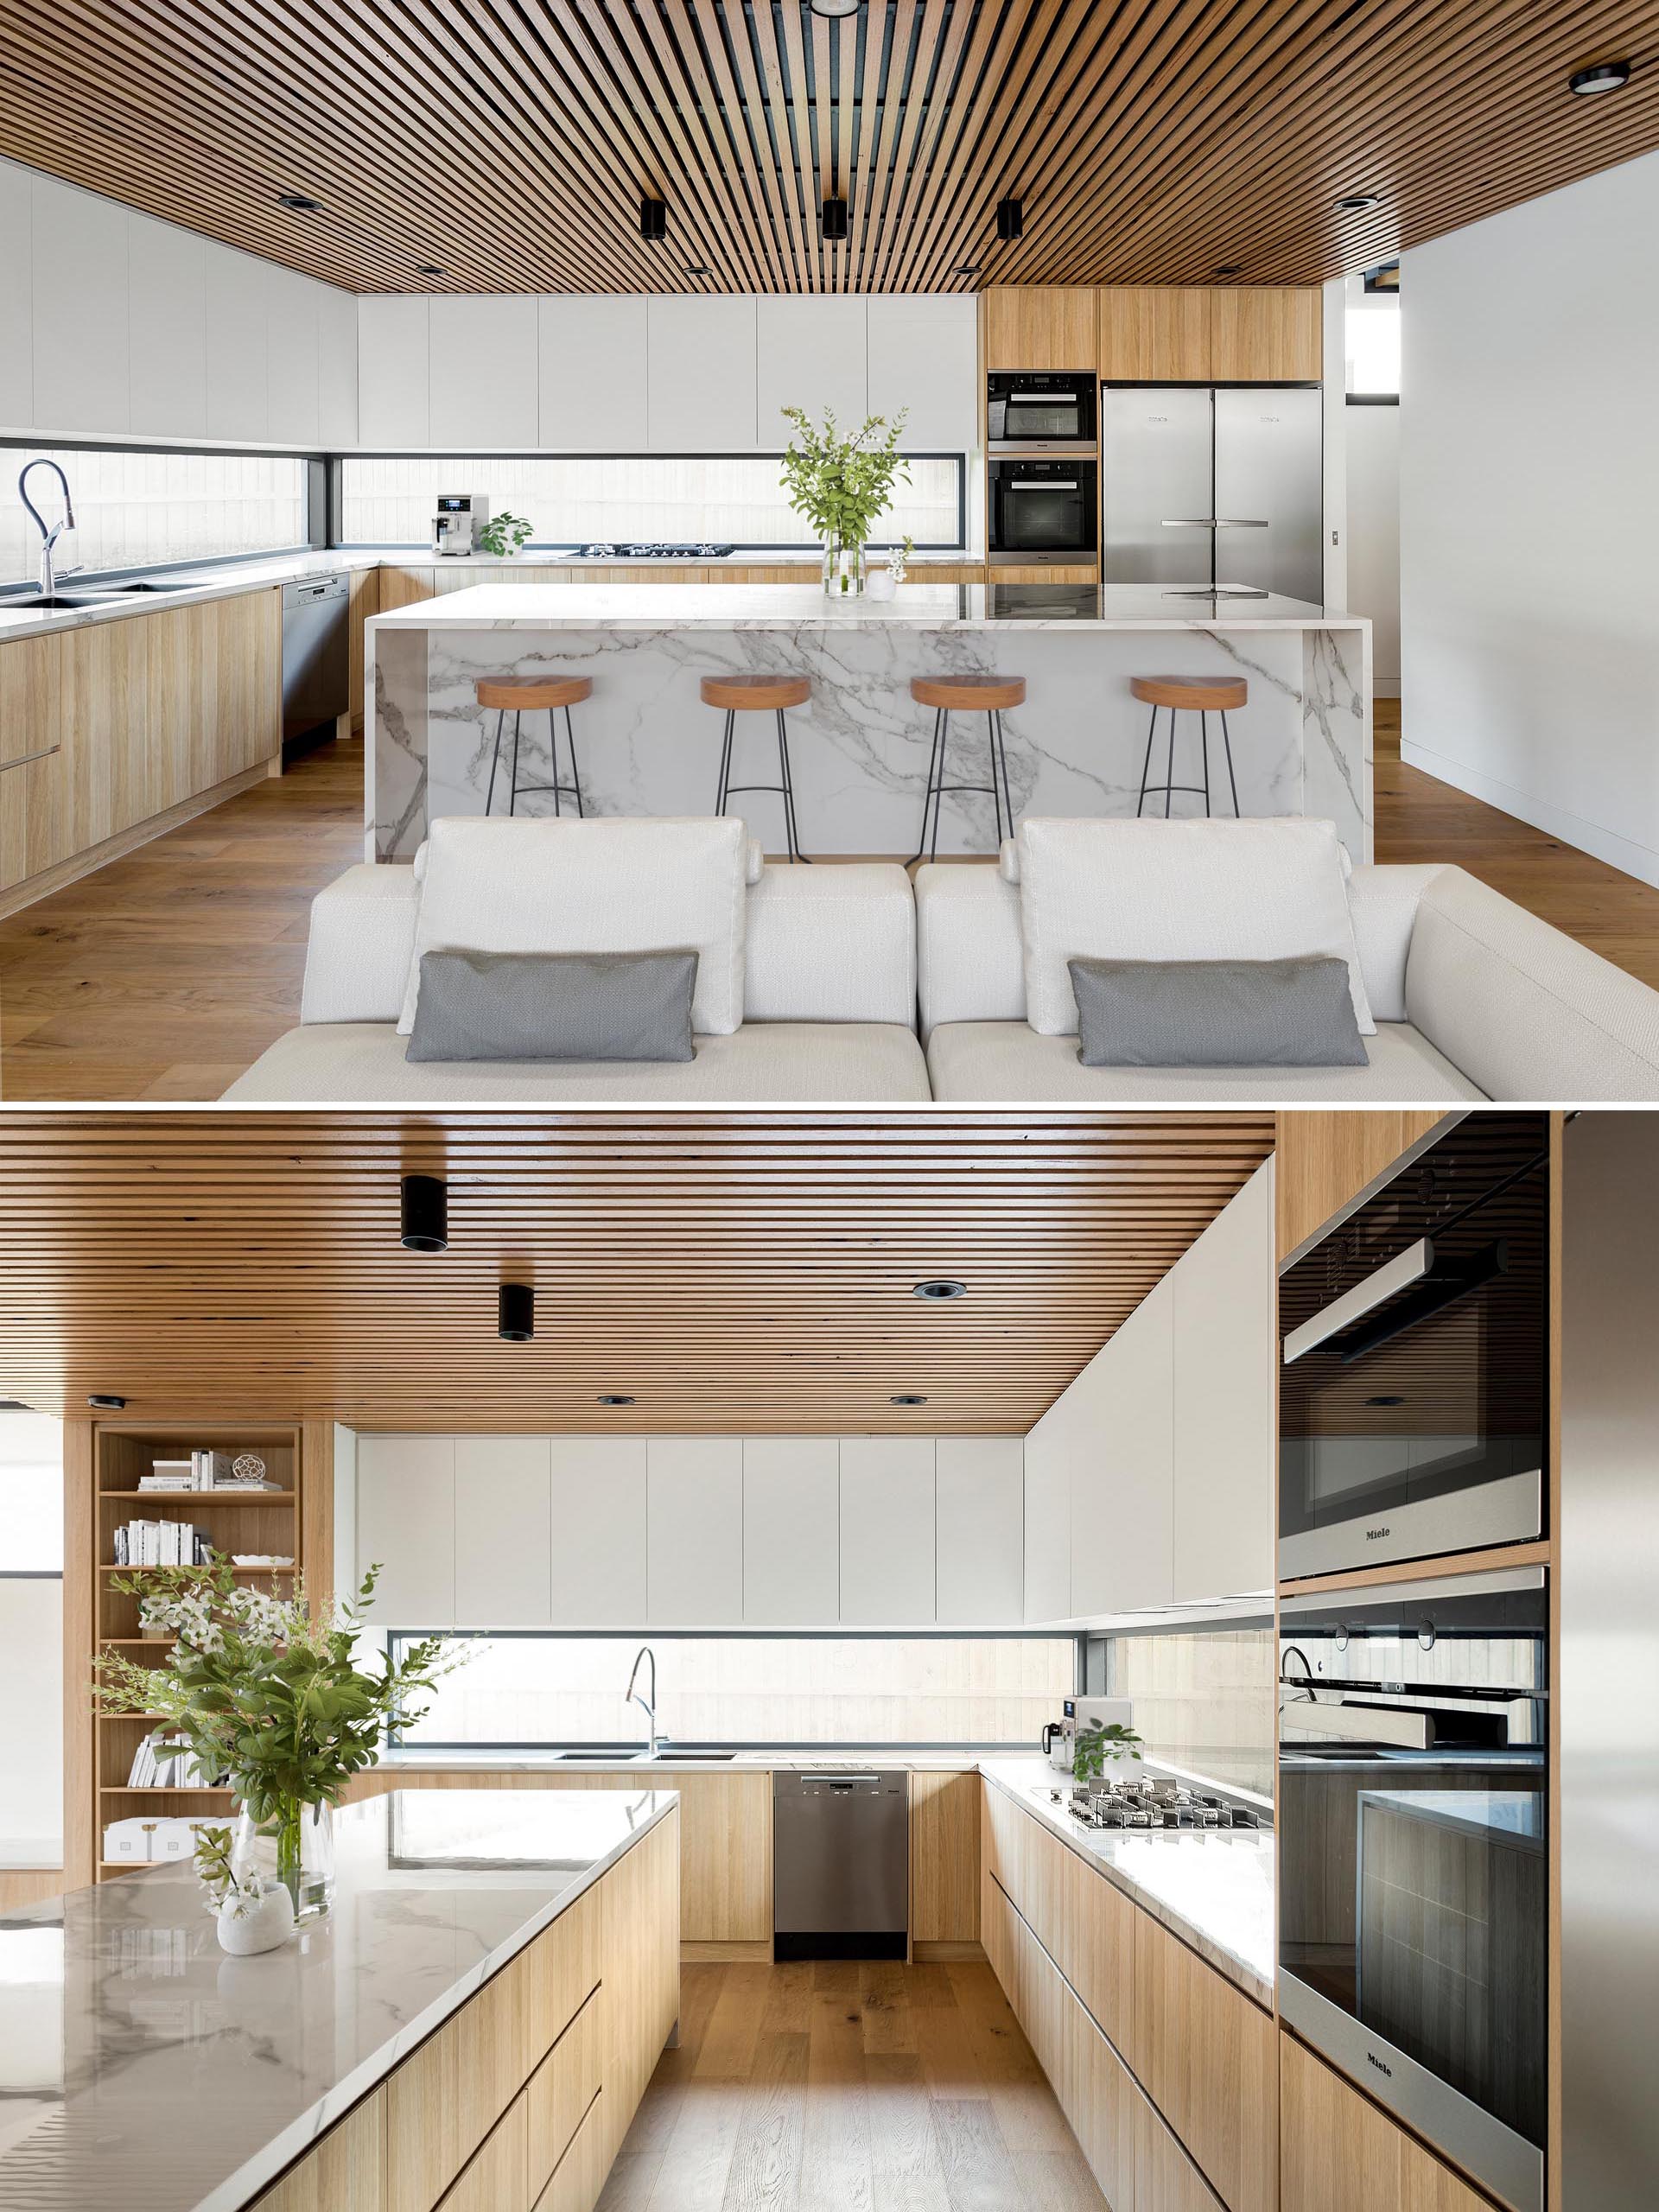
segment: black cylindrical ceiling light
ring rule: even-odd
[[[1003,242],[1013,242],[1020,239],[1023,231],[1023,202],[1019,197],[1007,197],[998,202],[996,209],[996,226],[998,239]]]
[[[823,238],[832,241],[846,240],[849,233],[849,220],[848,201],[840,196],[831,196],[824,200],[822,205],[822,226]]]
[[[666,200],[652,198],[642,198],[639,206],[639,232],[643,239],[659,243],[667,237],[668,212]]]
[[[401,1180],[401,1242],[405,1249],[427,1254],[442,1252],[448,1248],[447,1184],[439,1178],[420,1174],[405,1175]]]
[[[534,1290],[532,1286],[520,1283],[503,1283],[498,1288],[498,1334],[502,1340],[512,1343],[524,1343],[532,1340],[534,1334]]]
[[[124,1408],[127,1402],[124,1396],[109,1393],[93,1393],[88,1395],[86,1402],[89,1409],[118,1411]]]

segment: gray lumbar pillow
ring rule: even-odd
[[[1368,1058],[1354,1012],[1347,963],[1340,957],[1312,956],[1268,959],[1168,963],[1074,957],[1067,963],[1079,1015],[1079,1061],[1087,1066],[1365,1066]]]
[[[696,1057],[690,1015],[699,957],[695,950],[619,953],[506,953],[454,950],[423,953],[415,1020],[405,1057],[410,1061],[689,1061]]]

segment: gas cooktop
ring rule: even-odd
[[[579,557],[594,559],[619,558],[645,560],[666,559],[708,559],[730,556],[734,550],[734,545],[710,543],[681,543],[651,542],[624,542],[583,544],[579,550]]]
[[[1094,1827],[1120,1829],[1255,1828],[1259,1824],[1256,1813],[1180,1783],[1148,1780],[1101,1783],[1049,1792],[1052,1798],[1064,1802],[1067,1813],[1082,1823]]]

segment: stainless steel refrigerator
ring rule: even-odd
[[[1319,387],[1125,385],[1103,386],[1101,423],[1103,581],[1108,583],[1148,584],[1179,591],[1252,594],[1268,592],[1315,603],[1322,601],[1322,394]]]

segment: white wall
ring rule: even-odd
[[[1373,625],[1373,690],[1377,696],[1399,696],[1401,659],[1400,481],[1401,410],[1399,406],[1357,404],[1345,407],[1348,536],[1348,609],[1370,618]]]
[[[0,431],[42,442],[73,436],[169,442],[332,448],[357,442],[357,297],[9,161],[0,163]]]
[[[1649,154],[1414,250],[1402,259],[1403,360],[1401,420],[1402,683],[1406,760],[1648,881],[1659,884],[1659,300],[1651,276],[1659,214],[1659,154]]]
[[[60,1423],[29,1411],[0,1411],[0,1866],[55,1866],[62,1864],[62,1454]]]

